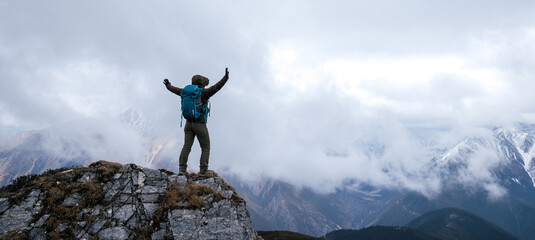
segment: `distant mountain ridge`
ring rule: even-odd
[[[253,223],[259,230],[282,230],[293,231],[315,236],[320,236],[332,230],[349,228],[356,229],[374,225],[400,225],[427,212],[446,207],[463,208],[480,216],[526,240],[533,232],[535,197],[535,188],[533,183],[535,146],[535,125],[520,124],[513,128],[496,128],[491,136],[468,137],[457,145],[438,155],[430,161],[430,174],[443,175],[444,183],[442,193],[430,199],[416,193],[382,189],[360,183],[359,189],[341,187],[333,194],[318,194],[309,189],[296,187],[291,184],[274,179],[265,179],[259,182],[249,183],[231,176],[224,177],[239,190],[248,201]],[[77,165],[87,165],[94,159],[90,153],[92,146],[96,149],[110,147],[105,144],[116,144],[111,147],[121,147],[111,139],[107,139],[99,132],[85,134],[87,138],[95,140],[93,146],[82,145],[80,141],[71,141],[46,130],[25,132],[12,139],[5,145],[0,146],[0,185],[4,185],[17,176],[40,173],[48,169]],[[143,153],[139,164],[156,168],[173,169],[176,165],[176,151],[179,140],[160,137],[138,112],[132,109],[118,118],[125,127],[134,131],[133,137],[142,139],[139,149]],[[474,176],[469,172],[481,166],[471,164],[472,158],[482,158],[485,165],[480,167],[489,168],[488,175]],[[129,161],[126,157],[120,161]],[[54,149],[50,150],[51,141]]]
[[[441,194],[431,199],[425,197],[417,193],[409,193],[387,204],[384,208],[369,225],[377,225],[399,226],[416,217],[430,211],[442,208],[462,208],[488,220],[520,238],[528,240],[535,236],[535,190],[532,179],[533,169],[529,167],[532,163],[535,134],[535,126],[522,124],[517,129],[495,129],[492,136],[485,138],[480,137],[468,138],[453,148],[433,160],[438,172],[455,176],[463,177],[463,170],[469,167],[470,159],[484,151],[492,151],[491,157],[497,159],[488,159],[499,163],[489,168],[489,175],[481,178],[481,182],[475,181],[474,184],[482,184],[490,187],[497,186],[503,188],[504,192],[503,196],[494,197],[489,193],[489,189],[483,187],[467,186],[455,181],[454,177],[447,184]]]
[[[342,189],[330,194],[318,194],[309,189],[303,188],[299,189],[292,185],[281,181],[270,179],[255,183],[245,183],[234,177],[223,175],[227,181],[235,187],[247,201],[255,229],[262,230],[281,230],[292,231],[314,236],[321,236],[334,229],[351,228],[362,228],[377,215],[392,197],[399,196],[399,192],[382,190],[370,187],[365,190],[357,191],[350,189]]]
[[[532,217],[535,198],[535,192],[529,167],[531,154],[534,150],[535,126],[522,124],[516,129],[495,129],[490,137],[469,137],[457,145],[434,158],[430,164],[434,173],[441,174],[446,181],[442,193],[431,199],[417,193],[399,193],[378,189],[358,192],[342,190],[330,195],[307,193],[307,189],[298,189],[288,184],[274,180],[266,180],[253,186],[249,184],[240,184],[239,180],[233,183],[251,203],[250,207],[255,227],[264,230],[274,229],[294,231],[320,237],[322,229],[356,229],[375,225],[402,226],[410,220],[432,210],[448,207],[453,207],[467,209],[487,219],[526,240],[533,232],[535,221]],[[489,166],[489,175],[474,179],[468,188],[454,178],[465,178],[464,174],[469,173],[471,157],[479,157],[480,151],[493,151],[489,156],[495,157],[496,164]],[[503,188],[504,195],[492,200],[489,191],[484,186],[491,188],[497,186]],[[322,220],[325,227],[315,227],[300,223],[320,223]],[[326,214],[322,211],[330,211],[336,214]],[[229,181],[235,181],[232,177]],[[320,221],[311,220],[315,218]],[[274,208],[269,206],[279,206]]]
[[[358,230],[337,230],[326,234],[324,238],[331,240],[355,240],[359,239],[374,240],[444,240],[439,236],[423,231],[416,229],[404,227],[375,226],[374,226],[373,226]]]
[[[449,208],[445,208],[429,212],[411,221],[402,227],[374,226],[358,230],[338,230],[326,234],[325,238],[335,240],[368,239],[409,240],[471,240],[475,239],[496,240],[516,240],[519,239],[495,225],[479,217],[461,209]]]
[[[114,119],[104,122],[96,120],[92,121],[69,122],[39,130],[23,132],[5,141],[0,146],[0,186],[6,185],[16,177],[29,174],[37,174],[49,169],[74,166],[87,165],[96,159],[100,159],[110,157],[119,158],[120,163],[133,162],[143,166],[171,169],[175,164],[169,164],[171,159],[167,157],[170,151],[177,152],[177,140],[169,137],[157,137],[153,127],[148,123],[142,114],[134,109],[130,109]],[[116,132],[120,137],[113,136]]]
[[[407,194],[388,204],[372,223],[374,225],[400,226],[415,218],[437,209],[446,208],[459,208],[467,210],[479,216],[496,225],[519,238],[529,240],[535,233],[535,209],[516,200],[511,198],[503,199],[499,201],[489,201],[484,193],[452,192],[448,194],[444,194],[433,200],[428,199],[420,194],[414,193]]]
[[[470,188],[474,189],[478,187],[488,193],[490,198],[498,198],[506,194],[525,201],[529,204],[535,204],[535,189],[532,178],[534,174],[526,164],[530,164],[530,160],[523,159],[525,157],[532,158],[529,154],[521,155],[522,150],[520,144],[524,145],[525,141],[520,141],[521,136],[527,140],[525,133],[519,132],[515,130],[505,129],[495,129],[492,136],[488,137],[472,137],[468,138],[444,153],[433,159],[433,167],[429,170],[443,176],[445,190],[462,188],[465,189]],[[479,171],[479,175],[474,175],[472,171]],[[530,145],[530,150],[534,147]]]
[[[60,143],[62,146],[56,146],[64,150],[60,153],[52,152],[43,143],[48,141],[51,137],[50,133],[43,131],[29,131],[12,138],[8,144],[0,147],[0,186],[6,185],[18,176],[40,173],[48,169],[52,169],[77,165],[81,165],[88,162],[90,159],[88,155],[75,149],[76,153],[70,151],[79,146],[73,146],[73,143],[65,142]]]
[[[517,238],[497,226],[478,216],[463,210],[454,208],[446,208],[442,209],[436,210],[424,214],[406,224],[405,227],[410,227],[435,234],[446,240],[482,239],[491,240],[515,240]]]

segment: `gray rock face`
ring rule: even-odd
[[[223,201],[213,203],[212,207],[207,211],[182,209],[178,210],[173,210],[169,216],[169,220],[173,234],[174,239],[254,239],[255,234],[251,231],[252,229],[243,224],[243,220],[249,217],[245,209],[245,205],[241,208],[233,208],[232,203],[228,200],[221,200]]]
[[[0,234],[11,231],[19,229],[28,229],[30,221],[32,218],[32,214],[34,214],[40,210],[40,203],[39,196],[42,192],[39,190],[33,190],[20,204],[11,206],[6,209],[0,217]]]
[[[4,212],[7,208],[8,210],[9,204],[8,199],[6,198],[0,198],[0,214]]]
[[[96,174],[91,172],[86,172],[79,180],[78,178],[78,182],[85,183],[85,182],[89,182],[94,180],[96,176]]]
[[[171,237],[175,239],[259,239],[251,223],[245,203],[222,178],[215,175],[204,179],[199,179],[195,176],[181,176],[173,175],[157,170],[144,168],[131,164],[116,167],[114,171],[104,161],[88,167],[80,167],[49,176],[51,184],[41,183],[33,188],[18,204],[12,202],[9,194],[3,193],[0,197],[0,236],[23,234],[31,239],[76,238],[81,239],[90,239],[96,237],[100,239],[167,239]],[[73,176],[67,180],[65,176]],[[61,185],[61,180],[67,183]]]
[[[81,197],[80,194],[76,193],[74,193],[65,199],[61,205],[61,206],[68,207],[73,207],[77,205]]]
[[[127,228],[123,227],[111,227],[113,228],[108,228],[101,231],[100,231],[98,235],[99,239],[105,239],[116,240],[129,239],[129,231]]]

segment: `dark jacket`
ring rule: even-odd
[[[196,85],[202,88],[203,88],[203,90],[201,94],[201,101],[204,105],[205,104],[207,103],[210,97],[211,97],[216,93],[224,86],[228,79],[228,76],[225,75],[222,79],[212,86],[207,88],[204,87],[209,84],[209,80],[207,78],[200,75],[196,75],[192,77],[192,84]],[[172,84],[167,84],[166,87],[168,90],[180,96],[181,93],[183,88],[176,87],[171,85]],[[204,123],[204,118],[200,118],[194,121],[195,122]],[[191,120],[186,120],[189,121]]]

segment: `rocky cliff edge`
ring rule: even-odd
[[[78,167],[50,170],[42,174],[21,177],[0,190],[0,239],[7,239],[153,239],[260,239],[251,224],[245,201],[223,179],[212,172],[202,178],[194,174],[179,176],[168,171],[144,168],[133,164],[122,165],[117,163],[98,161],[86,167]]]

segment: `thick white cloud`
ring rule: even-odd
[[[180,136],[178,98],[163,88],[162,79],[169,78],[177,87],[188,84],[192,75],[201,74],[210,78],[213,83],[223,76],[225,66],[230,68],[231,78],[225,88],[212,99],[212,114],[209,125],[213,145],[211,163],[215,169],[225,169],[246,176],[272,176],[317,189],[333,189],[348,177],[375,184],[420,190],[435,189],[439,184],[430,179],[423,184],[426,163],[434,153],[433,149],[451,146],[480,127],[508,124],[515,121],[534,121],[535,111],[533,90],[535,39],[534,3],[527,1],[512,3],[501,1],[450,1],[441,3],[426,1],[272,1],[261,2],[235,1],[230,2],[114,1],[75,2],[59,1],[3,1],[0,6],[0,121],[2,137],[9,134],[2,129],[24,128],[35,129],[83,118],[109,119],[132,107],[141,111],[166,132]],[[191,153],[192,165],[196,165],[196,153]],[[139,147],[136,143],[126,146]]]

